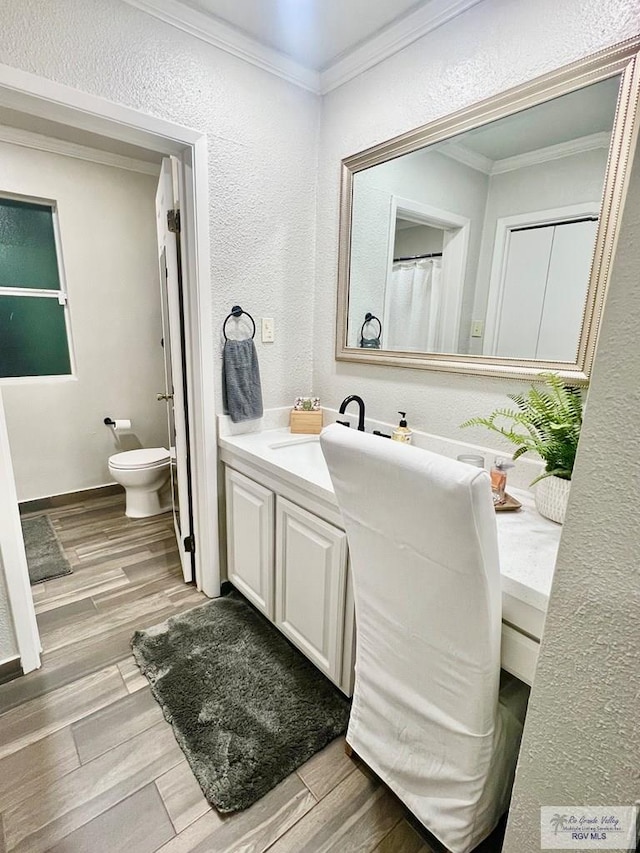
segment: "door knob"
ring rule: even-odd
[[[173,394],[171,394],[157,393],[157,400],[160,401],[168,401],[173,399]]]

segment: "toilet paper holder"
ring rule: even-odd
[[[103,423],[114,430],[114,432],[118,432],[123,431],[127,432],[131,430],[132,424],[131,420],[127,419],[114,419],[108,416],[104,418]]]

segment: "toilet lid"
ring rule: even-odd
[[[169,451],[164,448],[145,448],[117,453],[109,458],[109,463],[113,468],[130,469],[140,469],[155,466],[169,461],[170,457]]]

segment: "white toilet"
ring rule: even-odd
[[[164,448],[147,448],[122,452],[109,456],[108,465],[109,471],[113,479],[126,489],[126,505],[125,514],[131,518],[143,518],[153,516],[166,511],[170,508],[170,503],[162,504],[160,492],[170,478],[170,452]]]

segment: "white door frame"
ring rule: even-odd
[[[445,230],[442,261],[443,324],[442,339],[444,352],[457,352],[458,342],[470,230],[470,219],[462,216],[421,202],[392,195],[390,212],[388,262],[384,304],[386,305],[387,294],[393,271],[396,220],[398,215],[421,224],[441,228]]]
[[[41,649],[32,596],[20,520],[2,398],[2,390],[0,387],[0,571],[4,571],[9,606],[13,622],[14,634],[23,671],[28,672],[40,666],[40,653]]]
[[[500,328],[500,317],[504,295],[509,240],[512,229],[517,228],[550,224],[559,221],[587,216],[600,216],[600,201],[594,201],[503,217],[497,219],[485,318],[483,354],[493,356],[497,345]]]
[[[197,587],[211,598],[220,595],[220,575],[218,539],[217,450],[215,406],[214,349],[210,326],[212,299],[210,284],[207,139],[205,134],[12,67],[0,64],[0,104],[47,119],[178,157],[185,166],[185,207],[181,214],[187,249],[185,263],[185,322],[189,331],[190,347],[186,355],[191,381],[189,397],[192,458],[192,476],[196,545],[195,562]],[[29,629],[33,605],[26,575],[26,561],[23,567],[8,565],[5,559],[5,571],[15,628],[24,670],[28,672],[40,652],[38,635]],[[3,476],[0,480],[0,508],[9,499],[16,500],[12,477],[10,485]],[[22,541],[18,529],[14,534]]]

